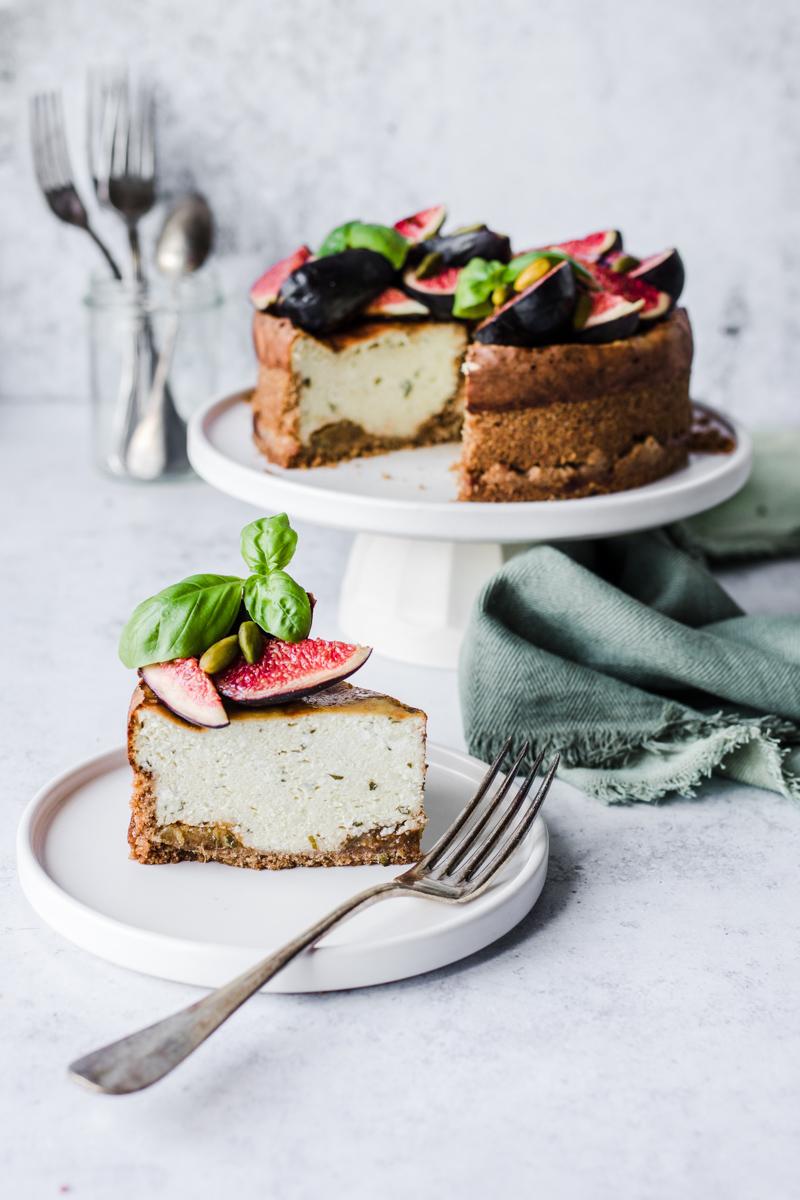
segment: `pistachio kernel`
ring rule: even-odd
[[[260,660],[263,653],[265,642],[264,634],[255,621],[248,620],[241,623],[238,630],[238,642],[246,662],[252,664]]]
[[[526,267],[521,271],[514,282],[514,291],[521,292],[531,286],[549,272],[552,268],[552,264],[545,257],[535,259]]]
[[[220,640],[210,646],[199,659],[199,666],[206,674],[213,675],[221,672],[233,664],[240,654],[240,648],[238,636],[234,634]]]
[[[635,268],[640,265],[639,260],[633,256],[627,254],[623,254],[613,260],[610,266],[611,271],[615,273],[625,273]]]

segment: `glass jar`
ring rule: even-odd
[[[93,455],[98,468],[117,477],[145,480],[184,475],[190,469],[185,452],[185,421],[216,391],[218,370],[219,320],[223,299],[215,272],[207,269],[174,282],[159,277],[144,284],[93,274],[85,300],[89,315]]]

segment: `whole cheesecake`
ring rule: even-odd
[[[464,501],[533,501],[583,497],[643,486],[687,464],[693,420],[689,392],[693,345],[688,313],[675,305],[684,283],[684,267],[675,249],[641,260],[623,252],[620,233],[612,230],[514,255],[508,238],[479,225],[441,235],[444,211],[439,205],[389,227],[350,222],[332,231],[315,256],[306,246],[270,269],[252,288],[254,345],[260,371],[252,397],[254,441],[268,460],[283,467],[314,467],[393,450],[461,439],[458,498]]]

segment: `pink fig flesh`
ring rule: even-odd
[[[620,274],[595,264],[590,269],[603,289],[634,303],[641,300],[643,302],[640,313],[640,319],[644,321],[654,320],[664,315],[671,309],[673,302],[671,296],[632,274]]]
[[[259,661],[251,665],[241,660],[215,678],[217,687],[224,697],[239,704],[260,707],[287,702],[332,686],[348,677],[362,666],[371,653],[372,648],[322,639],[308,638],[299,642],[288,643],[275,639],[268,640]]]
[[[442,205],[436,205],[405,218],[395,223],[394,228],[414,246],[437,234],[443,223],[446,215],[446,208]]]
[[[389,288],[381,293],[369,303],[363,311],[365,316],[389,317],[408,316],[430,316],[430,310],[419,301],[409,296],[397,288]]]
[[[561,250],[566,253],[587,263],[597,262],[600,258],[614,250],[620,249],[622,245],[622,239],[618,230],[606,230],[590,234],[583,238],[570,240],[563,243],[554,244],[548,248]]]
[[[194,725],[210,728],[221,728],[229,725],[229,717],[211,678],[200,668],[197,658],[183,658],[167,662],[149,665],[140,669],[140,675],[143,681],[174,714]]]

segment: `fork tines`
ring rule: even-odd
[[[52,91],[34,95],[31,100],[31,124],[32,144],[35,172],[41,189],[46,193],[52,190],[67,188],[72,185],[72,173],[64,126],[63,108],[60,94]]]
[[[540,753],[517,790],[512,794],[517,775],[530,753],[530,745],[526,740],[513,760],[500,786],[493,790],[511,746],[509,739],[491,765],[472,800],[453,824],[419,863],[419,870],[429,879],[458,888],[468,888],[470,892],[483,887],[515,851],[528,834],[549,790],[559,763],[557,754],[533,797],[529,797],[545,755]]]

